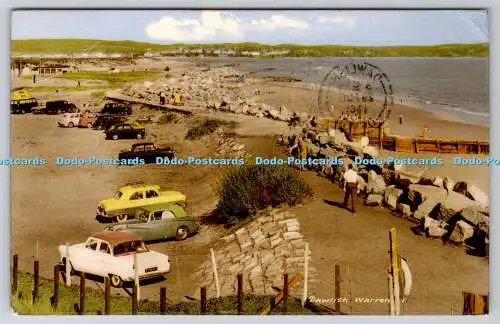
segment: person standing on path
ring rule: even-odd
[[[163,91],[161,91],[159,95],[160,97],[160,105],[164,105],[165,103],[165,95]]]
[[[350,209],[348,207],[349,198],[351,197],[351,212],[355,214],[355,202],[357,191],[357,176],[358,176],[357,172],[353,170],[353,168],[352,164],[348,164],[348,170],[345,172],[343,176],[344,180],[344,189],[345,193],[344,198],[344,203],[343,203],[346,209]]]
[[[299,156],[301,160],[300,169],[302,171],[304,170],[304,166],[307,159],[308,151],[306,142],[305,142],[303,137],[301,136],[299,139]]]

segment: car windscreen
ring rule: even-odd
[[[131,253],[137,253],[148,252],[148,250],[144,243],[141,241],[132,241],[128,242],[125,242],[118,245],[114,247],[113,252],[113,253],[116,256]]]
[[[121,191],[117,191],[114,196],[114,198],[119,199],[122,197],[123,193]]]

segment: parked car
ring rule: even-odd
[[[78,126],[79,127],[93,128],[94,126],[94,124],[97,118],[97,115],[94,113],[87,112],[82,114],[79,121]]]
[[[79,123],[81,117],[81,113],[63,113],[58,121],[58,126],[61,127],[67,127],[71,128],[77,126]]]
[[[95,234],[89,237],[85,242],[69,246],[69,256],[68,258],[65,244],[58,247],[61,258],[61,263],[65,266],[68,259],[70,268],[72,272],[81,272],[101,277],[109,276],[112,287],[120,287],[126,282],[133,282],[135,278],[134,259],[134,255],[137,255],[138,274],[139,280],[152,278],[163,277],[170,272],[170,261],[167,255],[157,252],[149,250],[138,235],[130,232],[119,232],[104,231]]]
[[[131,139],[135,138],[139,140],[145,137],[145,128],[142,124],[131,122],[125,122],[120,124],[115,124],[108,128],[105,132],[105,138],[108,139],[118,140],[119,139]]]
[[[121,223],[108,226],[105,229],[109,231],[121,231],[132,232],[138,235],[145,241],[150,241],[174,238],[179,241],[185,239],[199,231],[199,224],[196,218],[188,216],[183,207],[174,203],[166,203],[155,205],[139,208],[135,215],[135,219],[125,221]]]
[[[133,144],[129,150],[123,150],[118,154],[118,159],[132,159],[136,158],[143,159],[145,163],[156,163],[156,158],[159,157],[166,158],[170,160],[174,157],[174,151],[172,147],[168,146],[164,148],[159,148],[152,142],[144,142],[140,143]]]
[[[132,110],[131,106],[123,103],[118,103],[112,102],[110,103],[106,103],[102,110],[99,112],[102,114],[125,115],[130,115],[132,114]]]
[[[72,103],[65,100],[57,100],[53,101],[47,101],[45,106],[45,113],[48,114],[74,113],[79,112],[79,110],[76,106],[76,105]]]
[[[93,124],[93,128],[96,129],[101,130],[105,130],[109,129],[112,125],[119,124],[121,124],[127,121],[127,117],[123,116],[111,115],[98,115],[96,118],[95,122]]]
[[[120,222],[126,221],[129,218],[133,218],[138,208],[165,203],[176,203],[184,207],[186,204],[186,196],[177,191],[160,191],[160,186],[153,184],[130,184],[119,188],[113,197],[102,200],[99,203],[97,211],[97,217]]]
[[[11,91],[11,113],[20,113],[22,114],[31,112],[33,108],[38,106],[38,101],[30,92],[25,89],[17,89]]]

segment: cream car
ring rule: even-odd
[[[128,232],[115,232],[108,231],[97,233],[87,239],[85,243],[81,243],[69,246],[69,257],[68,257],[65,245],[59,246],[59,252],[61,256],[61,262],[65,266],[68,259],[71,272],[82,272],[102,277],[109,276],[112,287],[121,287],[124,282],[133,282],[135,278],[134,259],[134,255],[137,255],[138,275],[139,280],[154,278],[163,277],[170,272],[170,262],[168,256],[148,249],[141,238],[136,234]]]
[[[67,127],[71,128],[79,125],[79,122],[81,117],[81,113],[63,113],[58,121],[58,125],[61,127]]]

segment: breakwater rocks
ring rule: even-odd
[[[316,171],[320,174],[343,186],[343,175],[350,163],[358,173],[358,185],[359,195],[364,197],[366,206],[383,206],[419,224],[415,229],[418,233],[433,237],[439,237],[446,241],[459,245],[466,244],[474,247],[483,254],[487,252],[489,233],[489,197],[476,186],[462,181],[456,182],[448,178],[436,177],[430,179],[423,177],[426,168],[433,165],[440,165],[439,161],[429,161],[425,159],[402,159],[382,158],[377,148],[369,145],[368,138],[364,137],[358,142],[348,141],[342,131],[331,129],[326,131],[307,126],[303,131],[308,152],[308,159],[332,161],[342,161],[342,163],[326,164],[304,164],[307,169]],[[297,135],[283,135],[277,137],[278,143],[288,147],[290,154],[294,154]],[[359,163],[359,161],[374,161],[378,163]]]
[[[242,114],[283,121],[289,121],[295,114],[284,106],[278,108],[262,103],[257,103],[253,97],[263,91],[249,86],[257,81],[247,77],[244,73],[229,67],[219,67],[221,68],[205,69],[195,68],[178,77],[165,77],[152,81],[148,81],[127,86],[121,91],[124,95],[143,100],[159,103],[159,95],[162,91],[166,96],[166,102],[171,104],[176,90],[180,89],[188,107],[199,108]],[[297,113],[296,116],[302,121],[306,121],[311,117],[306,113]]]
[[[246,226],[239,229],[234,233],[220,239],[213,247],[215,255],[220,286],[221,296],[233,295],[237,294],[237,274],[241,272],[243,276],[243,286],[245,294],[275,294],[273,287],[283,287],[283,274],[288,273],[290,279],[298,273],[304,271],[305,251],[305,240],[300,230],[300,224],[292,213],[274,210],[258,218]],[[194,279],[207,288],[207,297],[215,297],[216,289],[211,257],[209,254],[206,260],[194,275]],[[309,264],[309,282],[315,282],[316,272],[311,263],[311,251],[308,256]],[[299,296],[302,292],[303,282],[291,288],[290,293]]]

